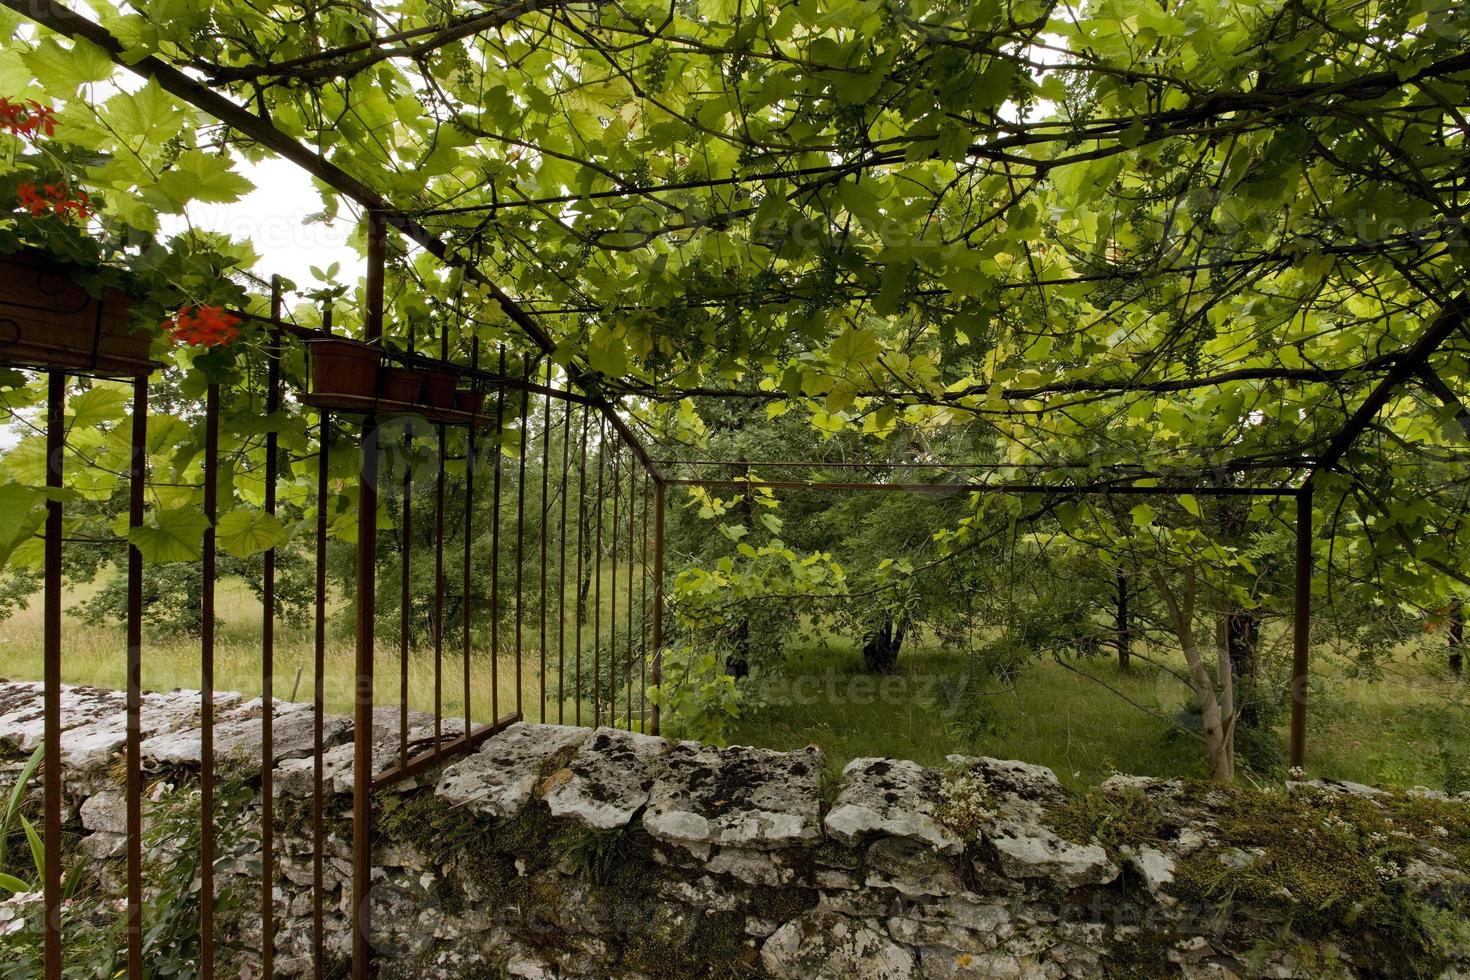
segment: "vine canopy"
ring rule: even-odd
[[[250,189],[239,162],[264,158],[284,138],[319,159],[324,217],[376,202],[400,229],[389,272],[390,331],[497,340],[531,328],[567,369],[670,443],[700,443],[702,395],[804,414],[824,438],[856,431],[875,446],[897,429],[978,423],[1008,463],[1137,467],[1285,483],[1307,471],[1373,387],[1397,370],[1415,376],[1334,478],[1346,487],[1388,467],[1441,465],[1467,383],[1466,338],[1458,333],[1422,364],[1408,352],[1456,300],[1465,274],[1470,62],[1465,8],[1448,0],[1093,0],[1087,3],[820,0],[687,2],[286,4],[162,1],[95,8],[96,32],[49,4],[10,3],[4,26],[14,40],[0,55],[0,94],[54,108],[55,133],[46,142],[13,132],[2,194],[39,175],[87,189],[89,213],[66,221],[118,244],[113,255],[167,269],[187,299],[210,300],[211,276],[251,265],[251,244],[193,232],[160,243],[158,215],[239,198]],[[228,99],[233,118],[215,119],[166,91],[169,70]],[[2,235],[24,238],[57,234],[18,197]]]

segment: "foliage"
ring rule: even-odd
[[[669,720],[670,735],[723,745],[727,725],[740,717],[743,709],[744,693],[724,667],[723,660],[718,650],[689,644],[674,644],[665,647],[663,653],[663,682],[649,688],[649,698]]]
[[[377,41],[353,7],[297,13],[226,1],[150,12],[104,3],[94,13],[120,53],[0,18],[13,41],[0,55],[0,253],[30,246],[81,267],[89,286],[127,285],[166,365],[149,437],[157,492],[141,528],[99,520],[125,493],[127,393],[105,382],[73,381],[68,443],[90,465],[67,467],[65,491],[90,539],[136,544],[152,564],[195,560],[204,531],[197,400],[210,380],[221,383],[227,448],[217,534],[242,561],[295,538],[314,516],[313,459],[326,441],[299,401],[265,413],[259,335],[212,348],[167,347],[158,326],[191,306],[264,312],[252,244],[194,230],[167,236],[159,217],[239,200],[252,189],[239,164],[262,159],[270,142],[210,120],[151,80],[122,86],[120,63],[187,70],[283,140],[314,149],[337,170],[321,216],[338,216],[354,181],[402,209],[409,237],[389,241],[387,347],[402,350],[438,341],[459,361],[479,345],[527,346],[519,324],[535,321],[560,376],[609,397],[664,449],[748,459],[721,430],[779,421],[833,460],[976,461],[987,480],[1140,488],[1204,482],[1225,487],[1298,481],[1372,389],[1392,372],[1414,376],[1349,453],[1314,477],[1313,522],[1322,586],[1352,631],[1366,619],[1432,622],[1470,590],[1458,543],[1468,482],[1458,454],[1470,376],[1464,341],[1453,335],[1420,371],[1399,370],[1430,323],[1464,321],[1467,15],[1456,5],[1124,0],[1093,4],[821,1],[796,5],[517,5],[472,17],[435,4],[380,4]],[[971,599],[991,591],[978,501],[846,505],[824,542],[806,539],[772,496],[675,494],[718,530],[675,563],[674,618],[697,646],[775,665],[787,636],[834,614],[860,637],[909,620],[974,633]],[[1235,512],[1188,494],[1084,505],[1062,491],[1007,515],[1011,555],[1073,549],[1062,566],[1153,579],[1150,619],[1195,575],[1201,604],[1169,625],[1184,649],[1205,648],[1218,613],[1280,614],[1289,600],[1291,500],[1257,497]],[[4,455],[0,555],[20,570],[37,566],[44,443],[31,431]],[[364,282],[287,291],[304,326],[322,323],[326,302],[343,332],[360,335]],[[1025,646],[1068,641],[1104,591],[1055,587],[1042,599],[1081,598],[1056,624],[1027,616]],[[1210,739],[1229,741],[1229,674],[1191,668]],[[332,464],[332,539],[353,540],[352,459]],[[37,425],[42,381],[13,376],[0,393],[14,425]],[[283,443],[282,514],[261,513],[265,432]],[[913,528],[971,538],[973,568],[940,567]],[[294,347],[282,362],[287,384],[299,391],[306,364]]]
[[[243,950],[237,930],[244,897],[244,873],[258,874],[258,840],[248,807],[254,791],[241,782],[222,782],[216,786],[216,866],[218,890],[215,902],[217,934],[206,938],[199,935],[199,795],[197,789],[184,788],[168,791],[152,809],[144,838],[143,956],[150,976],[188,978],[199,976],[199,942],[207,938],[224,959]],[[106,900],[88,874],[96,870],[75,859],[66,877],[61,926],[68,942],[63,975],[76,978],[110,976],[126,966],[126,917],[120,914],[121,902]],[[43,954],[42,905],[40,890],[41,858],[36,856],[36,879],[22,892],[0,906],[0,979],[17,980],[40,975]]]

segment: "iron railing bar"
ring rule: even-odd
[[[275,623],[276,550],[273,545],[263,554],[261,676],[262,680],[261,751],[261,880],[260,897],[262,974],[268,980],[274,977],[275,920],[274,915],[274,699],[273,695]],[[272,330],[266,347],[267,371],[266,414],[270,416],[279,409],[281,398],[281,347],[279,331]],[[273,518],[277,508],[277,481],[279,473],[279,435],[273,428],[266,435],[263,510]],[[280,277],[273,277],[271,283],[272,319],[278,319],[282,295]]]
[[[568,490],[571,404],[563,405],[563,454],[560,483],[560,522],[558,540],[558,687],[557,723],[562,724],[565,720],[566,689],[565,666],[566,612],[566,591],[567,497]]]
[[[405,764],[388,769],[372,778],[371,787],[375,792],[389,788],[407,779],[411,779],[473,750],[490,737],[502,731],[510,725],[521,720],[521,716],[512,713],[501,717],[494,722],[479,726],[465,735],[456,736],[444,742],[440,752],[430,748],[411,756]]]
[[[664,604],[663,581],[665,530],[666,482],[653,472],[655,488],[653,585],[654,589],[651,629],[652,656],[651,679],[653,687],[659,691],[659,696],[654,700],[651,719],[651,734],[660,735],[661,706],[663,699],[662,680],[663,608]]]
[[[491,682],[492,718],[500,717],[498,672],[500,655],[501,604],[499,582],[500,556],[500,536],[503,471],[503,448],[505,389],[500,387],[497,391],[496,404],[496,430],[492,451],[494,456],[492,501],[491,584],[492,627],[491,632]],[[503,375],[506,365],[506,352],[503,344],[499,346],[498,359],[499,370]]]
[[[636,551],[634,534],[637,499],[636,482],[638,472],[633,455],[630,451],[627,469],[628,473],[628,529],[627,544],[629,555],[627,585],[626,646],[627,676],[625,700],[628,730],[633,731],[633,697],[635,657],[633,634],[634,571],[636,562]]]
[[[352,886],[349,912],[352,932],[352,980],[371,980],[374,974],[371,940],[371,904],[373,839],[371,781],[373,767],[377,521],[377,483],[379,476],[379,436],[375,415],[365,416],[360,466],[355,611],[355,666],[352,852]],[[372,342],[380,339],[383,331],[387,222],[384,212],[375,208],[368,213],[364,334]]]
[[[648,728],[647,707],[648,623],[648,544],[651,477],[645,468],[642,472],[643,482],[643,493],[640,576],[640,699],[639,714],[643,730],[646,734]]]
[[[142,941],[142,879],[141,670],[143,583],[143,558],[139,547],[130,543],[128,548],[126,633],[127,655],[126,700],[126,827],[127,905],[126,912],[128,977],[132,980],[143,980]],[[144,519],[147,454],[148,380],[141,377],[134,380],[129,488],[129,528],[142,527]]]
[[[411,427],[405,429],[403,441],[403,473],[400,489],[402,495],[399,539],[401,544],[400,565],[400,615],[399,658],[400,662],[399,705],[399,755],[401,763],[407,760],[409,719],[409,669],[411,600],[412,504],[413,438]]]
[[[46,499],[43,610],[44,631],[43,752],[43,898],[45,915],[43,929],[43,964],[47,980],[60,980],[62,975],[61,892],[61,846],[63,791],[61,768],[61,736],[62,549],[63,505],[59,493],[53,492]],[[62,487],[65,429],[66,376],[61,370],[48,371],[46,487],[57,492]]]
[[[218,382],[207,385],[205,420],[204,479],[204,513],[207,523],[203,536],[201,598],[201,751],[200,797],[201,821],[200,869],[200,922],[201,974],[204,980],[212,980],[214,973],[214,865],[215,861],[214,810],[214,675],[216,540],[219,437],[220,394]]]
[[[434,683],[434,728],[436,750],[442,743],[443,693],[443,658],[444,572],[445,496],[447,440],[447,427],[441,423],[437,428],[437,476],[435,492],[435,524],[434,529],[435,557],[433,609]]]
[[[667,486],[737,489],[761,488],[790,490],[887,491],[948,494],[973,492],[1013,494],[1036,493],[1052,493],[1062,495],[1167,495],[1190,494],[1202,496],[1248,496],[1281,498],[1294,497],[1298,490],[1292,487],[1272,488],[1259,487],[1174,485],[1140,486],[1129,484],[1029,484],[941,483],[937,484],[809,481],[781,481],[754,479],[694,479],[672,478],[661,481]]]
[[[584,405],[581,415],[581,444],[578,458],[579,482],[574,610],[574,666],[575,682],[574,723],[580,727],[582,720],[583,689],[582,684],[582,649],[584,601],[583,586],[583,572],[587,515],[586,500],[587,475],[586,468],[590,409]]]
[[[313,943],[312,954],[314,980],[323,980],[325,969],[323,954],[325,940],[324,917],[324,849],[325,827],[324,800],[324,762],[326,601],[328,520],[329,448],[331,428],[330,413],[324,409],[320,416],[317,500],[317,517],[315,533],[315,613],[313,653],[313,753],[312,826],[312,912]]]
[[[618,442],[614,439],[612,450],[611,477],[612,510],[611,517],[611,537],[609,553],[610,580],[609,587],[610,599],[609,620],[610,624],[608,657],[609,677],[608,723],[610,727],[616,727],[618,655],[617,643],[618,633],[618,595],[617,590],[618,570],[619,506],[620,501],[621,461]]]
[[[517,482],[517,501],[515,555],[516,566],[515,583],[515,647],[514,652],[515,710],[517,714],[523,714],[523,640],[525,481],[529,416],[529,390],[522,389],[519,416],[519,452]],[[532,359],[526,355],[523,359],[523,372],[528,382],[532,375]]]
[[[595,584],[593,602],[594,657],[593,662],[593,728],[601,724],[601,681],[600,664],[601,644],[602,544],[604,497],[604,471],[606,459],[606,432],[605,417],[599,413],[598,422],[598,471],[596,501],[596,521],[595,544],[591,558],[593,579]]]
[[[540,559],[539,584],[539,650],[540,670],[539,683],[540,709],[539,720],[546,723],[547,675],[547,581],[546,568],[548,552],[547,538],[549,477],[551,432],[551,397],[543,396],[543,406],[541,503],[539,529]],[[548,358],[545,367],[549,386],[552,373],[552,364]]]

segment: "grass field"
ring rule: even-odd
[[[887,689],[871,689],[859,656],[849,649],[821,647],[798,651],[790,659],[785,679],[772,686],[769,701],[741,719],[731,739],[779,748],[821,744],[834,766],[859,756],[897,755],[935,766],[955,752],[1019,759],[1049,766],[1070,786],[1094,785],[1114,771],[1146,775],[1203,777],[1207,774],[1202,746],[1157,717],[1172,718],[1188,703],[1187,689],[1159,669],[1139,661],[1125,674],[1106,656],[1076,664],[1086,677],[1051,660],[1036,661],[1006,690],[966,682],[964,658],[932,648],[905,652]],[[1463,765],[1470,764],[1470,684],[1454,679],[1444,667],[1414,662],[1397,664],[1377,681],[1351,677],[1343,665],[1320,656],[1309,701],[1308,767],[1312,774],[1375,784],[1443,786],[1442,746]],[[1286,736],[1284,716],[1276,734],[1284,748]],[[1154,713],[1126,704],[1119,694]],[[1154,651],[1155,658],[1168,663],[1168,655]],[[808,677],[804,687],[790,678]]]
[[[218,622],[214,655],[216,690],[239,692],[251,698],[262,692],[261,658],[262,606],[240,578],[224,578],[217,587],[216,604]],[[95,592],[95,584],[68,588],[64,602],[62,674],[64,682],[121,689],[125,683],[125,639],[121,625],[91,626],[66,612]],[[160,691],[200,687],[201,648],[197,637],[144,635],[141,687]],[[494,662],[488,651],[474,649],[470,660],[471,718],[483,723],[518,708],[515,657],[503,654]],[[42,616],[39,599],[0,624],[0,677],[22,680],[42,678]],[[279,699],[305,701],[312,698],[314,631],[278,625],[275,648],[274,694]],[[328,712],[351,714],[354,693],[355,655],[352,637],[339,635],[337,619],[330,616],[324,655],[324,696]],[[374,671],[375,700],[380,705],[400,704],[401,659],[395,642],[379,644]],[[447,642],[443,653],[442,704],[447,717],[463,717],[464,658],[457,643]],[[409,706],[416,710],[432,711],[435,701],[433,659],[431,649],[409,656]],[[523,654],[520,677],[520,707],[526,720],[543,720],[539,653]],[[544,720],[572,722],[578,716],[576,699],[558,700],[557,651],[549,649]],[[584,697],[581,707],[583,722],[590,722],[593,705]],[[569,674],[574,651],[566,650]],[[624,706],[617,706],[621,725]]]
[[[1052,767],[1063,781],[1075,786],[1095,784],[1114,770],[1156,776],[1203,776],[1203,753],[1198,743],[1122,699],[1119,694],[1166,719],[1184,708],[1187,692],[1165,672],[1140,661],[1125,675],[1110,658],[1098,657],[1078,665],[1090,678],[1045,659],[1026,669],[1012,688],[999,690],[969,678],[963,657],[931,647],[904,650],[897,673],[883,679],[867,674],[849,644],[834,642],[793,652],[780,677],[765,685],[728,735],[730,741],[787,749],[818,743],[835,769],[856,756],[889,755],[936,765],[955,752],[1023,759]],[[1454,679],[1437,660],[1404,658],[1374,679],[1354,677],[1348,666],[1325,655],[1317,656],[1309,715],[1309,769],[1315,774],[1379,784],[1442,786],[1446,770],[1442,754],[1470,765],[1470,684]],[[219,586],[216,688],[253,695],[260,691],[260,605],[240,580],[226,579]],[[68,617],[64,632],[63,678],[70,682],[121,688],[125,678],[122,628],[88,626]],[[142,686],[159,690],[198,686],[200,655],[197,640],[156,636],[145,643]],[[37,680],[42,672],[40,603],[0,624],[0,676]],[[309,700],[312,680],[312,631],[281,627],[276,640],[275,696]],[[500,713],[515,708],[515,659],[502,655],[494,672],[488,653],[475,652],[471,667],[472,716],[479,722],[492,719],[492,685],[497,686]],[[328,710],[348,714],[352,699],[353,649],[350,638],[328,635],[325,682]],[[409,701],[412,708],[430,710],[434,702],[432,658],[426,653],[409,658]],[[400,673],[396,647],[379,650],[375,684],[379,704],[398,704]],[[520,688],[524,717],[541,719],[539,655],[528,651],[523,660]],[[443,703],[450,717],[463,714],[461,655],[453,647],[445,651]],[[575,700],[558,701],[554,651],[548,652],[546,720],[575,720]],[[68,593],[67,606],[91,593],[84,586]],[[582,701],[583,722],[591,719],[591,704]],[[1168,652],[1152,652],[1165,663]]]

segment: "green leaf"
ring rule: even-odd
[[[209,525],[203,513],[195,506],[186,505],[174,508],[154,510],[151,522],[129,530],[128,538],[139,550],[145,561],[152,563],[196,560],[201,556],[203,534]]]
[[[190,150],[182,155],[175,165],[158,179],[153,189],[176,211],[180,211],[191,199],[212,203],[234,203],[255,188],[248,179],[233,171],[233,162],[228,156],[210,153],[200,150]]]
[[[113,387],[95,387],[68,399],[67,408],[72,418],[72,426],[80,428],[93,427],[103,422],[119,421],[124,418],[124,409],[129,397],[122,391]]]
[[[876,362],[881,353],[881,347],[875,334],[871,331],[854,327],[850,327],[834,341],[829,351],[829,358],[835,367],[845,374],[859,371]]]
[[[216,539],[220,547],[233,556],[244,559],[278,546],[289,537],[289,532],[277,517],[257,508],[240,506],[221,516],[216,527]]]
[[[28,841],[37,878],[39,880],[44,879],[45,857],[44,844],[39,834],[29,820],[22,815],[19,819]]]
[[[1152,525],[1157,512],[1149,504],[1140,504],[1131,509],[1130,513],[1135,527],[1143,528]]]
[[[29,892],[34,890],[30,884],[14,876],[0,872],[0,887],[6,890],[17,894]]]
[[[1195,497],[1190,494],[1181,494],[1178,499],[1181,506],[1189,513],[1197,518],[1202,516],[1200,505]]]
[[[629,364],[626,345],[614,332],[611,328],[603,327],[594,335],[588,348],[588,361],[594,370],[610,376],[621,376],[627,372]]]

